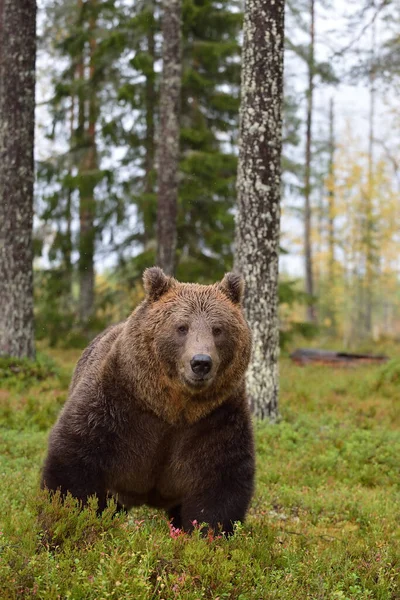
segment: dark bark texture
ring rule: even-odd
[[[145,94],[146,114],[146,135],[145,148],[146,152],[145,161],[145,194],[152,194],[154,191],[154,185],[153,176],[155,152],[155,123],[156,101],[155,76],[154,65],[154,58],[156,53],[155,46],[154,17],[154,3],[149,1],[148,13],[148,17],[152,24],[147,33],[147,48],[148,56],[151,57],[151,66],[146,74]]]
[[[34,358],[32,238],[34,171],[35,60],[36,54],[36,0],[0,0],[0,308],[0,355]]]
[[[244,39],[242,61],[242,87],[239,166],[238,177],[238,212],[236,242],[236,268],[243,274],[246,283],[245,304],[245,313],[253,333],[253,355],[247,378],[247,391],[254,414],[258,417],[276,420],[278,412],[279,375],[278,371],[279,339],[277,290],[278,280],[281,174],[283,76],[284,16],[284,0],[247,0],[244,23]]]
[[[83,325],[88,325],[94,311],[95,268],[94,263],[96,235],[95,228],[96,207],[95,190],[97,181],[98,163],[96,136],[96,129],[98,114],[97,90],[94,82],[95,76],[95,63],[96,41],[95,35],[96,25],[96,18],[91,15],[89,30],[89,81],[85,82],[85,59],[84,48],[78,71],[82,84],[86,83],[85,87],[80,99],[79,110],[79,142],[82,147],[82,154],[79,169],[79,191],[80,195],[79,216],[80,222],[79,245],[79,309],[80,319]],[[96,5],[96,0],[89,0],[92,11]],[[82,10],[82,3],[78,2],[81,10]],[[85,109],[87,105],[87,116]]]
[[[178,168],[179,156],[179,120],[182,64],[181,35],[181,0],[164,0],[164,6],[162,30],[163,34],[163,70],[160,103],[160,122],[158,160],[158,202],[157,225],[157,264],[169,275],[174,274],[177,237],[176,229],[177,223]]]

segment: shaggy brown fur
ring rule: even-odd
[[[254,454],[251,421],[245,395],[244,376],[250,358],[251,336],[240,307],[243,293],[243,281],[235,274],[227,274],[221,283],[209,286],[179,283],[155,267],[144,271],[146,299],[124,322],[110,328],[97,337],[84,352],[77,365],[70,387],[69,398],[50,436],[48,455],[43,469],[42,486],[52,490],[61,489],[62,494],[69,492],[84,503],[90,495],[97,494],[100,510],[104,509],[109,495],[115,496],[124,508],[145,504],[166,509],[175,526],[191,530],[193,521],[205,522],[215,529],[221,526],[225,532],[231,533],[234,521],[244,519],[253,492]]]

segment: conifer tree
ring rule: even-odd
[[[186,0],[183,5],[183,75],[181,121],[181,149],[178,224],[178,262],[177,273],[179,277],[207,282],[222,276],[232,265],[234,226],[233,209],[236,197],[235,185],[237,165],[236,149],[238,134],[239,92],[240,84],[240,47],[238,41],[242,23],[241,2],[229,0]]]
[[[62,137],[67,149],[53,155],[39,165],[38,214],[55,231],[49,253],[52,265],[47,278],[48,285],[53,286],[52,272],[58,283],[60,294],[65,299],[57,305],[69,327],[72,319],[89,332],[89,322],[94,312],[95,254],[105,229],[122,220],[120,196],[114,188],[114,171],[103,168],[103,161],[113,153],[116,143],[109,144],[110,131],[107,117],[117,105],[117,90],[120,80],[116,64],[122,50],[121,34],[113,29],[114,19],[120,14],[115,7],[97,0],[66,0],[62,3],[50,0],[47,7],[48,18],[43,38],[48,51],[54,58],[52,78],[54,90],[49,106],[53,119],[52,130],[49,135],[50,139]],[[77,300],[70,294],[74,273],[80,295]],[[57,61],[61,57],[63,68],[59,68]],[[79,258],[72,262],[75,255]]]
[[[235,201],[235,180],[237,164],[235,149],[237,141],[240,73],[240,48],[238,42],[242,19],[239,10],[240,2],[228,0],[184,0],[182,7],[182,83],[180,121],[180,148],[177,228],[178,238],[176,261],[178,278],[206,281],[222,276],[232,266],[233,208]],[[146,137],[147,126],[145,119],[148,105],[145,88],[149,73],[153,73],[152,87],[156,101],[152,111],[155,135],[158,139],[160,118],[158,97],[161,77],[150,69],[151,60],[147,51],[150,26],[155,40],[154,55],[155,63],[161,58],[160,35],[161,13],[159,3],[153,2],[153,18],[149,18],[151,3],[141,4],[129,27],[137,33],[129,43],[133,43],[136,53],[132,63],[137,73],[137,84],[125,83],[120,90],[120,97],[136,115],[134,135],[128,131],[120,132],[128,146],[125,162],[130,161],[144,177],[139,175],[127,182],[125,189],[137,209],[138,225],[125,239],[124,248],[135,247],[141,250],[129,264],[130,272],[139,277],[141,270],[156,260],[155,251],[156,195],[153,187],[150,193],[145,191],[147,146]],[[154,185],[154,169],[151,179]]]

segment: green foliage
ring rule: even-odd
[[[65,343],[69,338],[77,320],[77,315],[76,300],[73,299],[70,288],[71,282],[63,268],[54,268],[45,270],[35,271],[35,320],[36,338],[39,340],[48,339],[51,346],[55,346],[61,338]]]
[[[40,528],[40,543],[48,549],[54,550],[73,551],[83,550],[105,535],[106,533],[120,528],[121,516],[116,514],[116,503],[111,499],[107,507],[103,512],[100,519],[97,513],[98,502],[96,497],[90,498],[86,507],[83,510],[81,504],[69,494],[63,502],[59,491],[54,494],[47,491],[40,491],[34,502],[35,511],[38,515],[38,520]]]
[[[46,431],[50,427],[66,395],[67,381],[52,377],[38,381],[33,378],[27,390],[12,389],[8,394],[9,409],[20,416],[18,421],[0,422],[0,471],[3,475],[0,490],[0,596],[6,600],[20,597],[52,600],[57,597],[87,600],[105,598],[149,600],[154,598],[194,600],[201,598],[240,600],[315,598],[331,600],[393,600],[400,597],[400,543],[398,524],[398,457],[400,453],[400,407],[394,394],[389,395],[375,385],[382,373],[390,371],[389,367],[363,367],[350,371],[317,366],[304,368],[297,367],[285,360],[281,362],[282,381],[281,422],[274,426],[264,423],[256,424],[257,470],[257,487],[248,518],[231,539],[200,537],[198,530],[191,536],[171,532],[163,513],[139,507],[127,515],[114,516],[111,504],[102,517],[97,517],[95,500],[82,512],[71,497],[62,505],[58,494],[51,496],[38,490],[39,471],[45,454],[47,433],[35,423],[23,407],[24,398],[31,397],[38,415],[46,416]],[[57,350],[56,355],[63,365],[72,364],[72,354]],[[51,417],[46,411],[52,403],[57,407]],[[388,386],[396,385],[396,377],[388,376]]]
[[[294,280],[280,279],[278,287],[278,294],[281,316],[280,339],[280,344],[281,348],[286,348],[291,341],[296,337],[301,337],[307,340],[315,338],[319,332],[319,327],[311,323],[300,321],[296,321],[286,318],[287,308],[291,313],[295,305],[305,305],[309,300],[308,295],[301,289],[299,289],[299,280]]]
[[[0,428],[4,427],[19,430],[29,427],[37,431],[45,431],[51,426],[65,401],[69,378],[69,372],[62,369],[47,355],[38,352],[36,360],[8,358],[0,358]],[[37,402],[40,396],[41,401]]]
[[[36,360],[25,359],[20,359],[12,357],[0,357],[0,388],[7,389],[12,389],[16,388],[20,389],[27,388],[37,381],[43,381],[49,378],[54,377],[58,374],[58,370],[54,361],[44,354],[38,353]]]
[[[400,359],[393,359],[381,367],[377,374],[374,387],[376,390],[380,391],[389,395],[393,394],[394,395],[398,394],[398,390],[400,389]]]
[[[135,306],[127,305],[124,301],[129,291],[127,286],[123,293],[117,294],[113,288],[113,280],[111,276],[107,289],[98,288],[95,299],[95,313],[83,329],[79,319],[77,304],[77,295],[75,281],[70,287],[70,279],[62,268],[53,268],[35,272],[35,319],[36,339],[40,341],[46,340],[51,347],[60,346],[64,348],[85,348],[90,340],[107,327],[110,323],[104,311],[108,305],[114,304],[117,312],[117,308],[125,309],[116,320],[123,320]]]
[[[155,127],[159,117],[160,56],[160,3],[136,3],[84,2],[78,11],[74,0],[48,0],[44,38],[46,49],[54,59],[61,58],[62,70],[54,63],[53,81],[54,93],[50,106],[54,125],[49,133],[50,139],[64,138],[69,149],[40,163],[38,173],[37,213],[43,224],[36,237],[37,252],[46,252],[52,266],[36,275],[37,305],[37,331],[39,338],[47,337],[52,345],[82,343],[88,336],[88,331],[79,332],[76,264],[85,273],[87,266],[81,255],[82,251],[91,261],[91,245],[94,238],[97,250],[106,242],[108,256],[114,254],[118,263],[115,273],[122,288],[127,279],[135,284],[145,268],[154,264],[157,189],[155,167],[156,136]],[[240,71],[240,32],[242,21],[239,1],[183,0],[183,72],[181,114],[181,142],[178,233],[177,274],[184,280],[207,282],[216,280],[232,267],[235,190]],[[98,168],[84,168],[87,141],[80,120],[83,105],[93,98],[96,105],[96,155]],[[86,236],[89,247],[85,254],[83,243],[76,231],[82,198],[91,198],[94,189],[96,202],[90,209],[95,225]],[[90,59],[93,68],[89,79],[79,75],[79,64]],[[91,46],[93,18],[96,22],[95,47]],[[90,327],[93,334],[100,325],[92,321]],[[133,214],[136,225],[131,226]]]

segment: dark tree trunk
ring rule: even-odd
[[[247,390],[254,414],[258,417],[276,420],[278,413],[279,374],[278,369],[279,343],[278,310],[278,277],[281,176],[283,78],[284,6],[284,0],[247,0],[244,21],[244,38],[242,60],[242,84],[239,169],[238,174],[238,212],[236,242],[236,266],[246,280],[245,312],[253,333],[253,355],[247,378]]]
[[[68,291],[66,301],[70,307],[72,291],[72,280],[73,276],[72,255],[73,248],[72,233],[72,198],[73,190],[71,183],[73,172],[73,163],[72,158],[70,155],[68,171],[68,186],[66,190],[66,207],[65,211],[66,227],[66,232],[64,248],[64,261],[66,282],[66,286]],[[70,125],[70,148],[72,148],[74,144],[75,136],[74,126],[75,120],[75,97],[73,94],[71,98]]]
[[[146,152],[145,165],[145,193],[150,194],[154,192],[154,174],[155,142],[155,118],[156,102],[155,79],[154,63],[155,55],[155,46],[154,9],[154,3],[150,0],[147,10],[150,23],[147,35],[147,48],[148,56],[151,57],[151,63],[146,74],[145,94],[146,104],[146,135],[145,148]]]
[[[316,318],[315,305],[313,300],[314,292],[313,270],[312,249],[311,234],[312,230],[311,225],[311,168],[312,156],[311,152],[312,138],[313,103],[314,95],[314,59],[315,37],[315,0],[310,0],[310,45],[309,50],[308,73],[307,107],[306,130],[305,167],[305,172],[304,195],[305,199],[304,208],[304,244],[305,266],[306,294],[308,294],[310,303],[307,306],[307,320],[312,323],[316,323]]]
[[[79,307],[80,319],[83,325],[87,325],[94,312],[94,292],[95,274],[94,265],[95,243],[95,222],[96,206],[94,194],[95,190],[98,165],[96,139],[96,124],[98,112],[98,104],[94,82],[95,70],[95,59],[96,41],[95,36],[96,20],[92,12],[90,17],[89,62],[89,82],[85,82],[84,56],[80,67],[81,85],[86,91],[80,100],[79,113],[79,127],[83,144],[83,151],[79,171],[79,186],[80,200],[79,213],[80,223],[79,246]],[[96,0],[91,0],[91,11],[95,8]],[[86,102],[88,106],[87,120],[84,112]]]
[[[180,132],[179,121],[182,64],[181,49],[181,0],[164,0],[162,32],[163,32],[163,70],[160,101],[160,120],[158,166],[158,188],[157,239],[157,264],[168,274],[174,274],[177,237],[177,205],[178,183],[179,139]]]
[[[155,137],[155,117],[157,109],[156,74],[154,69],[154,65],[156,58],[155,33],[156,29],[155,14],[155,4],[154,0],[147,0],[145,7],[145,12],[148,20],[146,37],[147,47],[147,51],[149,63],[145,71],[145,111],[146,131],[144,144],[145,148],[144,171],[145,169],[144,182],[144,198],[143,217],[144,231],[143,242],[144,250],[148,249],[150,244],[154,241],[155,205],[154,207],[155,181],[155,150],[156,146]]]
[[[34,352],[32,240],[34,165],[35,66],[36,48],[36,0],[0,0],[0,355],[34,358]]]

